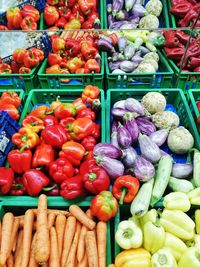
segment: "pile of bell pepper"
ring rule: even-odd
[[[2,60],[0,57],[0,74],[10,74],[14,73],[25,74],[29,74],[33,68],[37,66],[38,64],[44,60],[44,52],[39,48],[33,47],[29,49],[28,50],[23,48],[16,49],[13,51],[12,58],[13,59],[10,64],[2,62]]]
[[[83,36],[76,39],[70,38],[64,40],[63,38],[56,35],[51,38],[52,44],[52,53],[49,53],[48,58],[48,63],[49,67],[45,70],[47,74],[76,74],[83,73],[81,74],[88,73],[99,73],[100,71],[101,57],[96,46],[97,46],[97,37],[89,38],[85,39]]]
[[[18,120],[20,115],[18,109],[21,103],[21,99],[17,93],[13,91],[6,91],[2,93],[0,99],[0,111],[6,111],[14,120]]]
[[[100,28],[100,23],[99,14],[97,10],[97,2],[93,0],[70,0],[66,2],[65,0],[46,0],[46,6],[44,10],[44,17],[45,23],[49,26],[55,26],[59,29],[71,30],[88,29]]]
[[[36,196],[43,191],[51,195],[60,195],[67,199],[71,199],[85,196],[89,193],[95,195],[99,193],[103,190],[108,190],[110,185],[110,179],[106,171],[97,165],[93,155],[93,149],[100,138],[100,126],[95,122],[100,106],[99,96],[100,90],[97,86],[87,85],[84,90],[81,97],[76,99],[71,103],[64,103],[58,100],[52,102],[50,106],[42,105],[35,108],[23,119],[22,126],[19,131],[12,136],[12,142],[17,148],[9,152],[7,159],[11,168],[2,167],[0,170],[0,194],[11,194],[20,195],[27,194],[31,196]]]
[[[7,22],[7,26],[3,25],[0,25],[0,30],[37,30],[38,28],[38,24],[37,24],[40,18],[40,14],[38,10],[33,6],[29,4],[25,4],[21,10],[19,7],[13,7],[8,9],[6,13]]]
[[[200,12],[200,3],[197,3],[200,1],[194,0],[171,0],[172,7],[170,8],[170,12],[177,18],[177,22],[178,26],[183,27],[191,27],[195,25],[195,27],[200,27],[200,21],[199,19],[197,20],[199,12]]]
[[[182,71],[186,72],[191,71],[196,72],[200,72],[200,42],[199,44],[200,39],[199,37],[195,38],[190,38],[190,36],[184,32],[180,30],[176,30],[172,31],[168,31],[164,31],[165,40],[164,49],[168,58],[173,60],[179,68],[180,67],[182,66]],[[187,51],[186,50],[187,41],[188,42],[190,42]],[[185,57],[185,52],[186,52],[186,56]]]
[[[162,205],[159,207],[163,210],[150,209],[144,216],[140,217],[133,216],[126,220],[120,222],[114,237],[117,243],[124,251],[120,252],[116,257],[114,266],[119,267],[125,266],[138,267],[147,267],[151,266],[162,267],[160,266],[196,267],[200,266],[199,250],[200,248],[200,209],[195,210],[191,209],[192,205],[196,207],[200,205],[200,188],[196,188],[188,193],[178,192],[168,193],[162,200]]]

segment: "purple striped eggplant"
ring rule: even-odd
[[[159,147],[163,145],[167,139],[169,132],[169,131],[165,129],[161,129],[161,130],[156,131],[149,136],[152,141],[158,146],[159,146]]]
[[[134,148],[130,146],[131,147],[122,150],[123,155],[122,157],[122,161],[126,168],[133,168],[133,166],[134,162],[137,157],[137,153]]]
[[[122,155],[122,151],[113,145],[112,144],[104,143],[98,143],[94,148],[93,152],[95,156],[105,156],[116,159],[121,157]]]
[[[117,119],[119,119],[119,120],[123,118],[123,117],[127,112],[127,110],[122,108],[113,108],[111,112],[112,116]]]
[[[156,128],[154,124],[147,118],[138,117],[137,119],[136,117],[136,122],[139,128],[139,129],[141,132],[142,133],[149,136],[150,135],[157,130],[156,129]]]
[[[125,108],[131,112],[134,112],[140,115],[141,116],[145,115],[144,114],[144,108],[141,103],[137,100],[133,98],[127,98],[125,101]]]
[[[132,139],[132,143],[133,143],[137,142],[140,130],[139,132],[139,130],[138,126],[134,117],[132,113],[129,112],[127,113],[123,116],[124,125],[130,134]]]
[[[173,163],[172,174],[173,177],[182,179],[187,178],[191,175],[193,171],[193,167],[192,164],[191,164],[175,163],[174,165]]]
[[[120,147],[124,148],[128,148],[132,143],[132,139],[131,135],[127,129],[120,123],[119,122],[117,131],[118,135],[118,142],[120,146]]]
[[[147,160],[144,158],[140,156],[138,156],[134,162],[134,171],[135,175],[139,180],[144,182],[149,180],[153,178],[155,174],[155,169],[152,163]]]

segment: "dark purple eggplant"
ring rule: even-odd
[[[124,0],[113,0],[112,9],[113,7],[112,12],[112,14],[115,18],[116,13],[120,11],[121,10],[122,10],[124,4]]]
[[[137,119],[136,117],[136,122],[138,126],[138,127],[141,132],[142,133],[148,136],[152,134],[152,133],[156,131],[156,127],[155,126],[150,120],[146,118],[138,117]]]
[[[120,146],[120,147],[124,148],[128,148],[132,143],[132,139],[131,135],[127,129],[120,123],[118,125],[117,134],[118,132],[117,138],[118,136],[118,142]]]
[[[125,8],[127,12],[128,10],[128,12],[132,9],[135,4],[136,0],[125,0]]]
[[[125,109],[125,100],[121,100],[116,102],[115,103],[113,106],[113,108],[121,108]]]
[[[123,154],[122,159],[122,161],[126,168],[133,168],[133,166],[134,162],[137,157],[137,153],[134,148],[130,146],[131,147],[122,150]]]
[[[144,182],[149,180],[153,178],[155,174],[155,169],[152,163],[147,160],[144,158],[140,156],[138,156],[134,162],[134,171],[135,175],[139,180]]]
[[[123,175],[125,170],[124,166],[121,162],[121,161],[104,156],[98,156],[96,157],[95,157],[97,164],[102,167],[102,168],[106,170],[111,179],[116,179],[118,177]]]
[[[122,61],[118,61],[112,62],[113,61],[109,62],[109,65],[108,63],[110,71],[112,72],[114,70],[119,68],[120,64]]]
[[[135,52],[135,50],[133,46],[131,45],[129,45],[125,47],[124,51],[125,59],[129,60],[134,56]]]
[[[123,52],[127,44],[127,39],[125,37],[122,37],[118,38],[118,47],[120,52]]]
[[[113,8],[112,5],[113,4],[107,4],[107,11],[109,15],[111,13]]]
[[[94,148],[93,152],[95,156],[106,156],[110,158],[115,158],[113,159],[121,158],[122,154],[122,151],[113,145],[112,144],[104,143],[98,143]]]
[[[132,144],[133,143],[137,142],[139,134],[139,129],[134,117],[132,113],[129,112],[127,113],[123,116],[124,125],[129,132],[131,136],[132,140]]]
[[[101,39],[99,39],[98,42],[98,48],[103,51],[109,52],[110,53],[115,52],[115,50],[112,44],[105,40]]]
[[[116,119],[120,119],[119,120],[123,118],[123,117],[127,112],[127,110],[126,109],[118,108],[113,108],[111,112],[112,116],[116,118]]]
[[[135,4],[132,9],[132,14],[136,17],[144,17],[147,12],[145,8],[140,4]]]
[[[137,66],[137,64],[131,61],[125,60],[121,62],[120,67],[121,70],[126,72],[129,73],[133,71]]]
[[[150,50],[143,46],[140,46],[140,50],[143,56],[144,55],[145,55],[149,53],[150,51]]]
[[[116,16],[115,16],[117,20],[121,20],[119,21],[123,20],[127,20],[129,17],[129,16],[128,12],[124,10],[119,10],[121,11],[117,12]]]
[[[187,178],[191,175],[193,171],[193,167],[192,164],[174,163],[176,164],[173,164],[172,172],[172,176],[178,178],[182,179]]]
[[[130,111],[131,112],[135,112],[141,116],[145,115],[144,114],[144,108],[141,103],[137,100],[133,98],[127,98],[125,101],[125,105],[124,103],[125,109],[126,109]]]
[[[139,62],[140,64],[143,60],[143,58],[135,54],[131,59],[131,61],[138,64],[139,66]]]

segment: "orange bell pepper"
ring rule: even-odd
[[[12,140],[13,144],[17,145],[18,148],[26,147],[31,149],[32,148],[39,144],[40,140],[38,135],[29,128],[25,127],[22,127],[19,131],[12,136]]]

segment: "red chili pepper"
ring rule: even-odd
[[[164,47],[164,49],[168,58],[171,59],[178,61],[180,61],[185,52],[185,49],[181,48],[172,48]]]
[[[51,177],[52,177],[55,182],[60,184],[61,183],[66,179],[72,177],[74,174],[74,169],[71,163],[65,158],[59,158],[50,163],[49,169],[49,173]]]
[[[72,141],[67,141],[69,142],[64,143],[62,147],[62,151],[59,154],[60,157],[64,157],[68,159],[72,164],[74,166],[79,166],[81,161],[82,160],[85,153],[85,148],[79,143]]]
[[[63,126],[58,124],[59,125],[56,125],[45,127],[45,129],[43,130],[41,135],[45,143],[52,146],[56,148],[58,148],[62,147],[63,144],[67,141],[67,137],[66,132]]]
[[[51,145],[43,144],[42,144],[38,146],[37,147],[33,155],[32,163],[32,167],[35,168],[43,166],[45,166],[49,167],[50,163],[54,161],[55,153],[55,152]]]
[[[64,27],[67,22],[66,18],[62,17],[61,18],[60,17],[56,23],[56,26],[60,28],[64,29]]]
[[[21,99],[16,92],[7,90],[8,91],[3,92],[0,99],[1,100],[1,104],[11,104],[15,106],[17,108],[19,107],[21,103]]]
[[[176,31],[164,31],[165,42],[164,46],[167,47],[171,48],[178,47],[179,43],[179,41],[177,37],[176,36]]]
[[[49,115],[43,118],[44,125],[45,127],[49,126],[56,125],[58,124],[58,120],[55,116],[51,115]]]
[[[11,189],[9,192],[10,195],[17,196],[21,196],[25,194],[26,192],[26,190],[22,182],[22,181],[21,177],[18,177],[14,179],[12,184]]]
[[[197,16],[198,18],[198,13],[192,9],[190,9],[184,17],[183,19],[179,20],[178,24],[182,27],[187,27],[192,23],[193,25],[193,20],[196,20]]]
[[[14,178],[14,172],[11,168],[1,167],[0,168],[0,194],[3,195],[7,194],[11,188]]]
[[[31,17],[36,21],[38,21],[40,19],[40,15],[38,10],[33,6],[28,4],[24,4],[26,5],[23,5],[23,7],[21,11],[21,15],[25,18],[27,17]]]
[[[188,63],[188,61],[190,57],[196,57],[200,56],[200,44],[195,43],[190,45],[189,45],[185,58],[183,64],[183,69]]]
[[[20,149],[22,150],[17,149],[10,151],[8,155],[8,161],[10,166],[14,171],[18,173],[22,173],[25,172],[31,168],[32,154],[31,150],[24,150],[24,148]]]
[[[82,176],[78,174],[78,175],[75,176],[71,178],[67,178],[61,185],[61,196],[62,196],[67,199],[73,199],[86,196],[86,192],[84,188],[83,183]]]
[[[192,5],[186,1],[178,3],[177,4],[172,6],[172,8],[170,8],[170,12],[174,15],[180,18],[184,18],[185,15],[192,9]]]
[[[93,151],[94,148],[97,143],[96,139],[92,136],[88,136],[84,138],[81,143],[87,151]]]
[[[196,67],[200,66],[200,58],[195,57],[191,57],[189,61],[189,65],[188,63],[187,68],[192,69],[196,68]]]
[[[185,45],[186,45],[189,40],[190,40],[190,36],[182,31],[181,30],[177,30],[176,32],[175,30],[175,35],[178,39],[179,41]]]

